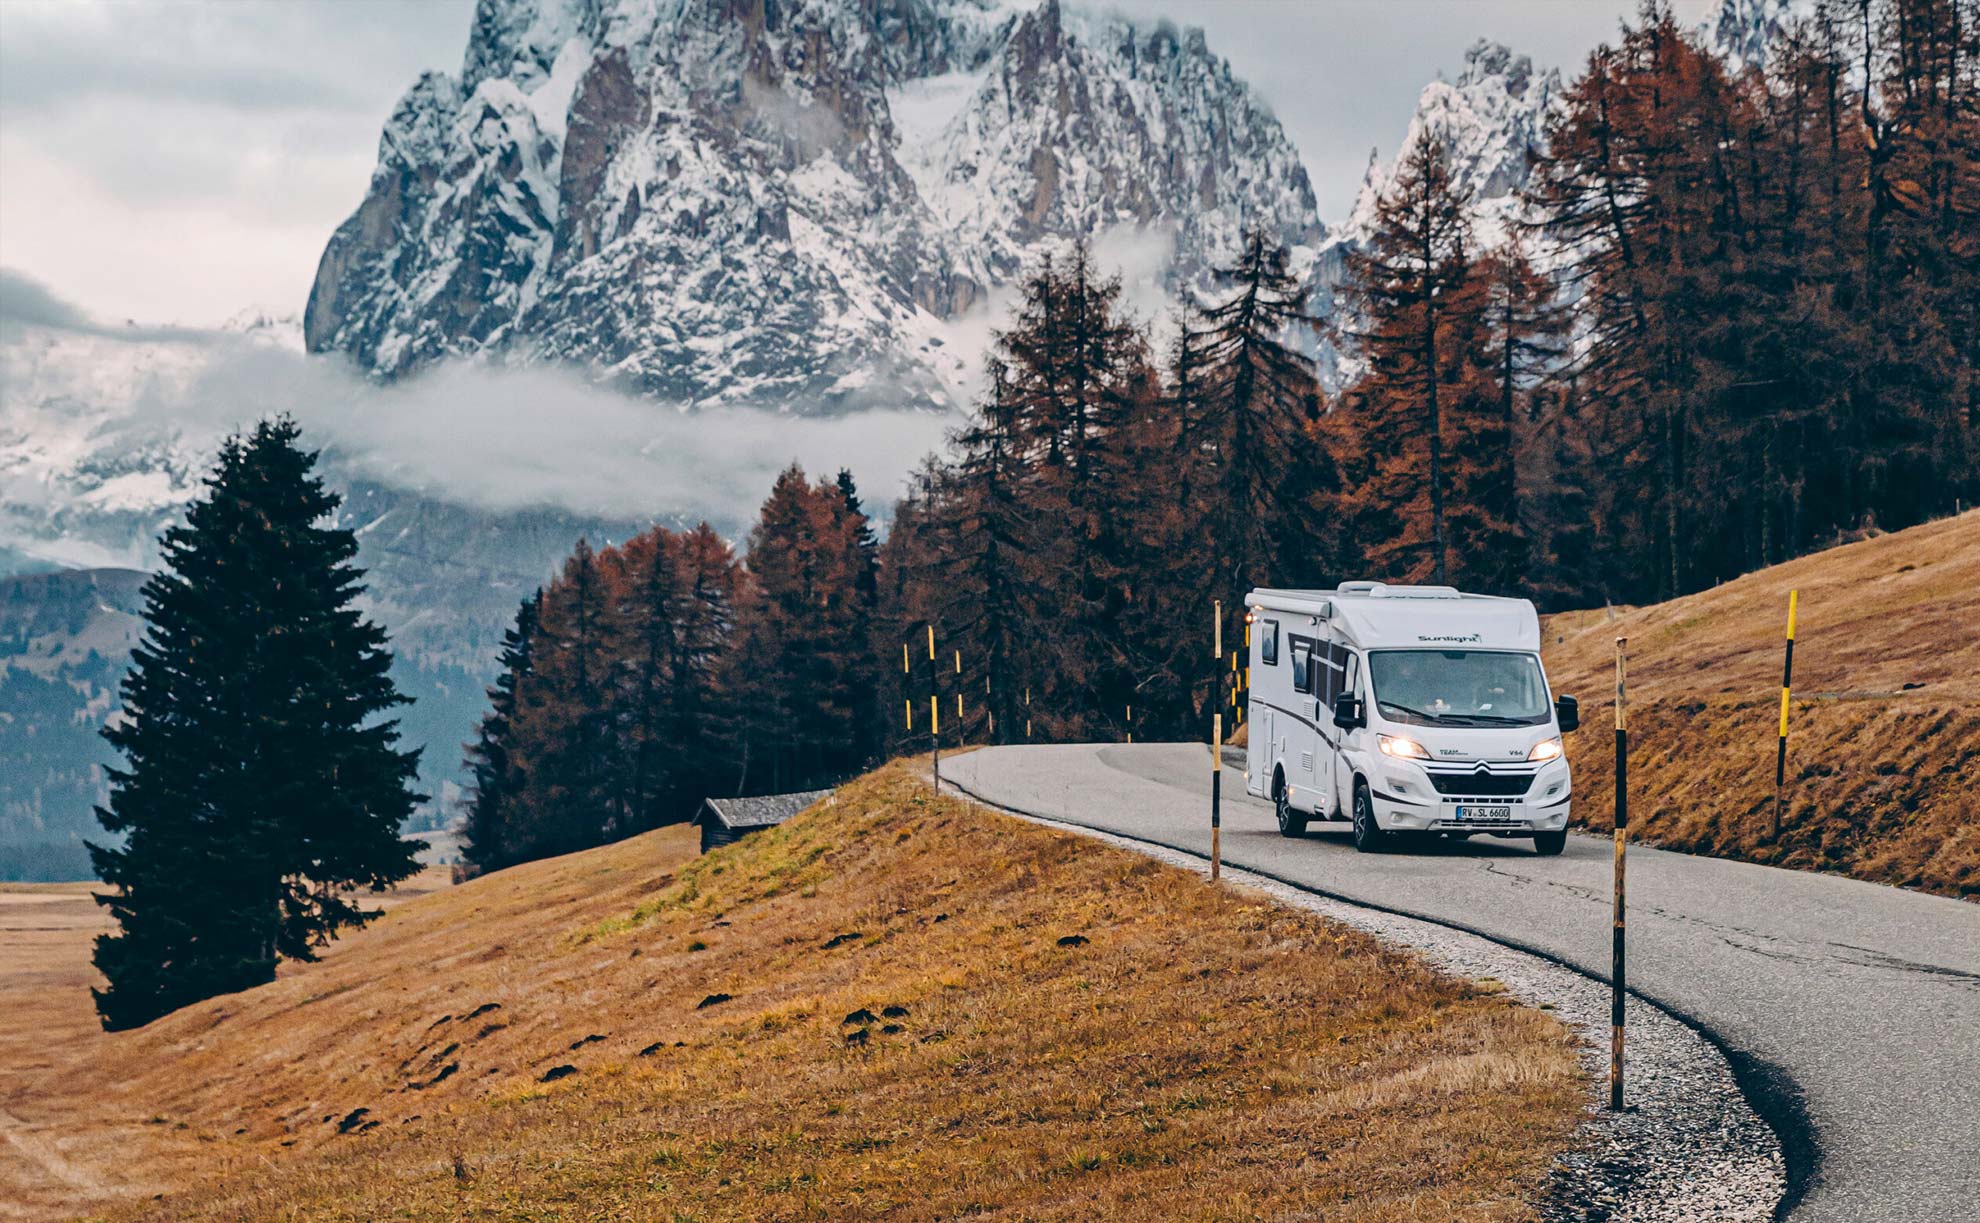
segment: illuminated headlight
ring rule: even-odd
[[[1428,759],[1428,754],[1422,745],[1407,737],[1378,735],[1378,744],[1381,752],[1392,757],[1412,759]]]
[[[1552,760],[1560,757],[1562,753],[1562,744],[1559,738],[1551,738],[1541,741],[1530,750],[1527,760],[1535,762]]]

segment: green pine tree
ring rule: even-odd
[[[501,669],[495,684],[486,690],[492,706],[478,725],[476,741],[467,747],[466,761],[471,781],[465,828],[465,857],[482,870],[493,870],[512,864],[516,859],[515,835],[509,824],[521,779],[510,748],[519,685],[530,672],[543,593],[540,589],[520,603],[514,624],[505,633],[498,663]]]
[[[339,930],[376,917],[351,895],[355,888],[382,890],[416,873],[415,844],[399,839],[399,827],[421,797],[410,790],[419,753],[399,750],[397,722],[381,715],[408,701],[391,683],[385,633],[352,606],[363,589],[354,534],[325,524],[340,500],[322,486],[294,422],[280,418],[226,441],[201,498],[162,539],[164,566],[145,586],[147,628],[122,689],[125,716],[103,732],[126,762],[110,771],[110,799],[97,818],[124,843],[90,846],[96,872],[114,891],[98,895],[121,929],[98,937],[94,961],[109,983],[94,996],[106,1029],[138,1026],[188,1003],[271,980],[280,955],[307,960]]]

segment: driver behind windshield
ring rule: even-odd
[[[1454,724],[1536,724],[1545,720],[1549,713],[1537,661],[1530,654],[1489,651],[1396,650],[1371,652],[1370,669],[1377,702],[1393,715],[1432,722],[1451,719]]]

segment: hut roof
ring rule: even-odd
[[[779,824],[830,794],[831,790],[815,790],[793,793],[732,798],[708,798],[693,822],[698,824],[713,820],[733,829],[765,827]]]

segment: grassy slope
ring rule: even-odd
[[[1631,823],[1640,837],[1671,847],[1805,869],[1826,870],[1958,896],[1980,894],[1980,572],[1980,510],[1817,553],[1669,603],[1618,612],[1578,612],[1548,618],[1544,653],[1554,687],[1580,697],[1585,729],[1568,739],[1576,777],[1576,820],[1604,828],[1612,821],[1614,637],[1629,637]],[[1800,589],[1783,837],[1769,840],[1786,606],[1790,588]]]
[[[64,1061],[5,1101],[24,1119],[61,1130],[70,1164],[104,1170],[107,1195],[174,1186],[165,1199],[99,1206],[116,1219],[1084,1219],[1507,1219],[1576,1121],[1585,1090],[1568,1035],[1554,1019],[1433,971],[1356,933],[1106,846],[936,799],[903,766],[889,767],[787,825],[698,860],[683,829],[511,870],[406,904],[326,959],[257,990],[195,1006],[137,1033],[74,1039]]]

